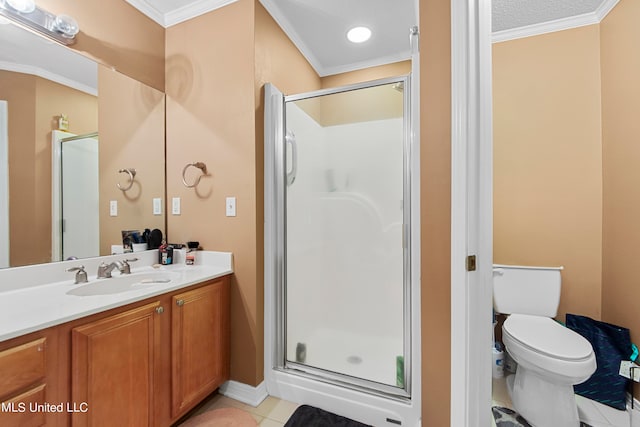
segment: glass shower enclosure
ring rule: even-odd
[[[399,77],[340,88],[268,99],[265,108],[278,111],[275,120],[265,122],[265,132],[275,134],[273,152],[265,148],[266,186],[274,190],[266,193],[266,222],[266,241],[274,242],[266,257],[265,274],[274,278],[274,291],[265,295],[266,305],[273,304],[275,312],[275,340],[264,347],[273,354],[272,369],[309,379],[399,401],[411,400],[411,253],[410,104],[407,77]]]

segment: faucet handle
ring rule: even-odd
[[[132,262],[138,261],[138,258],[134,258],[130,259],[121,260],[122,264],[121,274],[130,274],[131,272],[129,263]]]
[[[112,278],[110,269],[109,271],[109,266],[103,261],[98,267],[97,278]]]
[[[68,272],[76,272],[75,279],[75,284],[84,283],[88,282],[87,274],[85,270],[84,271],[84,266],[80,265],[82,266],[77,267],[73,267],[66,270]]]

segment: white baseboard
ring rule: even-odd
[[[249,405],[256,407],[268,396],[266,386],[264,382],[255,387],[231,380],[224,383],[219,390],[223,395]]]

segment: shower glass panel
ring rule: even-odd
[[[335,93],[285,98],[285,255],[284,317],[285,321],[285,366],[344,381],[358,381],[368,387],[398,394],[407,388],[404,369],[409,348],[405,341],[408,337],[407,254],[403,233],[408,222],[408,194],[405,165],[408,157],[405,149],[407,124],[404,80]]]

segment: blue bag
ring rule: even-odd
[[[630,380],[619,375],[620,364],[622,360],[628,360],[631,353],[632,346],[628,329],[579,315],[566,314],[566,326],[586,338],[592,345],[596,358],[597,368],[593,375],[586,381],[574,386],[575,393],[620,410],[626,410],[626,391]]]

